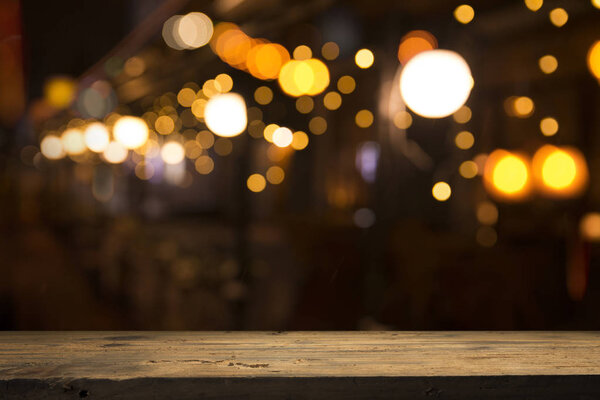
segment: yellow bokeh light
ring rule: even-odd
[[[282,66],[290,60],[290,56],[287,50],[281,45],[270,43],[260,44],[252,48],[248,54],[246,65],[250,73],[257,78],[265,80],[275,79],[279,76]]]
[[[413,119],[410,113],[406,111],[399,111],[394,115],[393,122],[395,126],[399,129],[407,129],[412,125]]]
[[[325,90],[329,84],[329,71],[325,64],[321,61],[313,58],[306,60],[292,60],[286,63],[281,69],[278,80],[280,86],[285,93],[291,96],[298,97],[302,95],[309,95],[313,96],[318,94]]]
[[[360,110],[355,116],[355,121],[356,125],[362,128],[366,128],[370,127],[373,123],[374,118],[372,113],[368,110]]]
[[[273,92],[269,87],[265,86],[260,86],[262,87],[257,88],[254,93],[254,98],[257,103],[263,105],[269,104],[273,99]]]
[[[209,131],[205,130],[201,130],[196,136],[196,140],[200,146],[204,149],[208,149],[212,147],[214,144],[215,139],[213,134]]]
[[[342,103],[342,99],[339,93],[332,91],[333,92],[329,92],[324,96],[323,101],[325,107],[330,110],[336,110],[340,107]]]
[[[218,138],[215,142],[214,147],[213,147],[216,154],[220,156],[226,156],[230,154],[233,150],[233,144],[231,140],[227,138]]]
[[[144,145],[148,139],[149,135],[149,130],[145,121],[141,118],[130,116],[123,116],[118,119],[113,127],[113,133],[115,140],[125,147],[127,149],[133,149]],[[117,149],[114,145],[112,149]]]
[[[44,96],[46,101],[52,106],[58,109],[62,109],[67,107],[71,104],[75,97],[77,87],[75,82],[73,79],[65,77],[54,77],[47,81],[44,86]]]
[[[214,167],[214,162],[213,160],[210,156],[204,155],[197,158],[194,164],[197,172],[203,175],[205,175],[209,174],[213,171]]]
[[[231,137],[239,135],[246,129],[247,123],[247,113],[245,101],[242,96],[236,93],[230,92],[228,93],[220,94],[210,98],[205,107],[204,114],[206,125],[211,131],[217,135],[225,137]]]
[[[474,161],[468,160],[463,162],[462,162],[459,167],[459,172],[461,176],[467,179],[470,179],[475,177],[478,173],[479,169],[477,165]]]
[[[464,4],[463,5],[459,5],[454,11],[454,16],[457,21],[463,24],[467,24],[472,21],[475,15],[474,10],[470,5]]]
[[[309,113],[313,110],[314,106],[314,102],[312,98],[309,96],[300,96],[296,101],[296,109],[301,113],[305,114]]]
[[[358,67],[362,69],[366,69],[372,66],[374,62],[374,55],[372,51],[368,49],[364,48],[366,49],[359,49],[355,55],[355,62]]]
[[[591,0],[591,4],[596,8],[599,8],[600,10],[600,0]]]
[[[534,12],[540,9],[543,5],[543,0],[524,0],[524,2],[526,6],[529,10],[534,11]]]
[[[334,42],[326,42],[322,47],[321,52],[322,56],[327,60],[335,60],[339,55],[339,46]]]
[[[457,147],[463,150],[466,150],[471,148],[474,144],[474,138],[473,134],[467,131],[463,131],[458,133],[455,137],[455,143]]]
[[[510,115],[515,116],[521,118],[526,118],[532,115],[535,109],[535,105],[532,99],[528,97],[524,96],[518,97],[511,97],[507,99],[507,111]]]
[[[556,119],[555,119],[551,117],[546,117],[540,121],[540,129],[543,135],[546,136],[551,136],[555,135],[558,131],[559,129],[559,125]]]
[[[487,201],[483,201],[477,205],[476,214],[478,220],[481,224],[486,225],[492,225],[496,224],[498,217],[498,210],[494,203]]]
[[[276,130],[280,128],[279,125],[275,124],[268,124],[264,129],[263,133],[264,139],[268,142],[272,143],[273,141],[273,135]]]
[[[539,60],[539,67],[542,72],[546,74],[550,74],[554,72],[555,72],[558,67],[558,62],[556,58],[552,55],[543,55]]]
[[[404,65],[413,57],[418,54],[425,51],[432,50],[437,48],[437,39],[430,32],[422,30],[416,30],[408,33],[402,37],[398,50],[398,60]]]
[[[583,156],[578,150],[568,147],[559,148],[551,145],[545,145],[539,149],[534,156],[533,161],[533,168],[535,180],[539,190],[545,194],[552,196],[567,197],[577,195],[585,188],[588,178],[587,164]]]
[[[118,164],[122,163],[126,160],[128,155],[128,150],[120,142],[116,141],[111,141],[103,153],[103,158],[108,162],[114,164]]]
[[[208,79],[210,80],[205,81],[202,88],[202,92],[206,97],[210,98],[217,95],[222,92],[220,85],[217,81],[213,79]]]
[[[592,45],[589,50],[587,56],[587,62],[588,68],[592,74],[596,79],[600,80],[600,41],[595,41]]]
[[[208,101],[205,99],[201,98],[194,101],[191,106],[191,110],[194,115],[196,118],[203,119],[204,117],[205,108]]]
[[[179,92],[177,96],[177,101],[178,99],[179,104],[185,107],[191,107],[192,103],[196,100],[196,93],[193,89],[189,88],[184,88],[179,91]]]
[[[453,114],[453,118],[455,122],[462,124],[464,124],[470,121],[472,116],[472,112],[470,108],[467,106],[463,106]]]
[[[582,237],[587,240],[592,241],[600,241],[600,213],[596,212],[592,212],[584,215],[580,222],[579,229]]]
[[[221,73],[215,77],[215,80],[218,84],[220,88],[221,93],[226,93],[232,90],[233,86],[233,82],[232,77],[225,73]]]
[[[161,157],[163,161],[167,164],[172,164],[170,165],[178,164],[184,160],[185,155],[185,151],[183,146],[179,142],[175,141],[169,141],[162,146],[161,153]]]
[[[499,149],[494,151],[488,156],[485,164],[484,177],[484,182],[488,191],[497,197],[503,198],[507,200],[518,200],[523,198],[530,193],[530,177],[528,163],[522,156]]]
[[[247,182],[247,186],[249,190],[256,193],[260,192],[264,190],[266,186],[266,181],[264,177],[260,174],[253,174],[248,177]]]
[[[286,127],[278,127],[273,133],[272,138],[272,142],[277,146],[283,148],[288,147],[292,143],[293,139],[293,134],[291,130]]]
[[[311,58],[312,56],[312,51],[308,46],[304,45],[300,45],[295,48],[293,52],[293,58],[297,60],[306,60]]]
[[[66,155],[60,138],[55,135],[46,135],[42,140],[40,144],[40,149],[42,154],[48,159],[53,160],[57,160],[62,158]]]
[[[327,128],[327,122],[324,117],[317,116],[312,118],[309,122],[309,129],[312,133],[316,135],[320,135],[326,132]]]
[[[171,117],[167,115],[162,115],[156,119],[154,126],[157,132],[163,135],[167,135],[173,132],[173,131],[175,127],[175,123]]]
[[[104,124],[96,122],[87,126],[84,132],[85,143],[88,149],[94,152],[99,153],[103,152],[106,148],[110,140],[109,134],[108,130]]]
[[[337,83],[337,87],[340,92],[344,94],[348,94],[352,93],[355,89],[356,85],[354,78],[348,75],[347,75],[340,77]]]
[[[70,155],[78,155],[84,153],[86,150],[86,146],[83,133],[78,129],[72,128],[66,130],[61,136],[62,145],[66,153]]]
[[[272,166],[270,167],[269,167],[266,173],[266,177],[269,182],[269,183],[277,185],[284,181],[285,174],[284,170],[281,167],[277,166]]]
[[[263,133],[265,126],[264,122],[261,120],[254,120],[249,123],[248,127],[248,131],[251,137],[258,139],[263,137]]]
[[[442,202],[447,200],[450,198],[451,194],[451,188],[449,184],[445,182],[441,181],[436,183],[435,183],[432,188],[432,194],[434,198],[438,201]]]
[[[295,150],[301,150],[307,147],[309,140],[308,136],[305,132],[299,131],[295,132],[294,132],[292,140],[291,147]]]
[[[552,10],[551,10],[549,14],[549,17],[552,24],[558,27],[562,27],[563,26],[567,23],[568,19],[568,13],[562,8],[556,8]]]

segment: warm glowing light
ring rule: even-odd
[[[325,90],[329,84],[329,71],[325,64],[321,61],[313,58],[306,60],[292,60],[286,63],[281,69],[278,81],[283,91],[290,96],[298,97],[302,95],[309,95],[313,96],[318,94]]]
[[[455,122],[462,124],[469,122],[472,116],[472,112],[470,108],[467,106],[463,106],[457,111],[453,114],[453,118]]]
[[[121,143],[116,141],[111,141],[108,145],[106,149],[103,153],[103,157],[106,161],[110,163],[115,164],[123,163],[127,158],[128,154],[128,150]]]
[[[321,52],[322,56],[327,60],[335,60],[339,55],[339,46],[334,42],[326,42],[322,47]]]
[[[437,39],[429,32],[422,30],[416,30],[408,33],[402,38],[398,50],[398,59],[403,65],[416,55],[422,52],[435,49],[437,48]]]
[[[307,147],[309,140],[308,136],[305,132],[299,131],[295,132],[294,132],[292,140],[291,147],[295,150],[301,150]]]
[[[589,50],[587,56],[587,62],[588,68],[593,76],[600,81],[600,41],[595,41],[592,45]]]
[[[474,145],[474,138],[473,134],[467,131],[463,131],[458,133],[455,137],[455,143],[457,147],[463,150],[466,150],[470,148]]]
[[[191,110],[193,114],[196,118],[203,119],[207,102],[209,102],[205,99],[201,98],[196,100],[192,103]]]
[[[88,149],[94,152],[99,153],[103,152],[107,147],[109,143],[110,139],[108,130],[104,124],[96,122],[87,126],[84,132],[85,143]]]
[[[255,45],[249,52],[247,58],[246,65],[250,73],[257,78],[265,80],[275,79],[279,76],[282,66],[290,60],[289,52],[281,45],[270,43]]]
[[[557,27],[561,27],[567,23],[568,19],[568,13],[562,8],[556,8],[551,11],[549,15],[551,23]]]
[[[342,99],[339,93],[332,91],[333,92],[329,92],[324,96],[323,101],[325,107],[330,110],[336,110],[340,107],[342,103]]]
[[[358,67],[364,69],[366,69],[372,66],[374,62],[374,55],[371,50],[367,49],[359,49],[355,55],[355,62]]]
[[[265,86],[260,86],[262,87],[257,88],[254,93],[254,98],[257,103],[263,105],[269,104],[272,101],[273,97],[273,93],[271,89],[269,87]]]
[[[141,75],[145,72],[146,68],[145,62],[142,58],[134,56],[128,59],[124,64],[123,69],[126,74],[132,77],[136,77]]]
[[[266,181],[264,177],[260,174],[253,174],[248,177],[247,182],[247,186],[249,190],[256,193],[264,190],[266,186]]]
[[[519,200],[529,194],[530,186],[529,170],[528,164],[524,158],[514,153],[511,153],[504,150],[496,150],[488,156],[485,164],[484,177],[484,182],[488,191],[499,198],[503,198],[507,200]]]
[[[498,210],[494,203],[487,201],[483,201],[477,205],[476,214],[478,220],[481,224],[486,225],[492,225],[496,224],[498,217]]]
[[[300,96],[296,101],[296,109],[301,113],[305,114],[309,113],[313,110],[314,106],[314,102],[312,98],[309,96]]]
[[[525,96],[519,97],[510,97],[506,100],[505,107],[509,115],[514,116],[521,118],[526,118],[531,116],[535,109],[534,101],[530,98]]]
[[[170,164],[179,164],[184,159],[185,155],[185,151],[183,146],[178,142],[174,141],[170,141],[163,145],[161,151],[161,157],[165,163]]]
[[[205,14],[198,12],[192,12],[179,19],[175,25],[177,31],[172,33],[178,36],[184,46],[189,49],[194,49],[206,45],[210,40],[213,34],[213,24],[210,18]]]
[[[355,89],[356,85],[354,78],[348,75],[347,75],[340,77],[337,83],[337,87],[340,92],[344,94],[348,94],[352,93]]]
[[[371,126],[373,122],[374,118],[372,113],[368,110],[360,110],[355,116],[355,121],[356,125],[362,128],[366,128]]]
[[[242,96],[236,93],[230,92],[231,93],[220,94],[210,98],[206,105],[204,112],[205,121],[208,128],[217,135],[225,137],[231,137],[239,135],[246,129],[247,123],[247,114],[245,101]]]
[[[551,117],[546,117],[540,121],[540,129],[543,135],[546,136],[551,136],[555,135],[558,131],[559,129],[559,125],[556,119],[555,119]]]
[[[542,72],[546,74],[550,74],[554,72],[555,72],[558,67],[558,63],[557,58],[551,55],[543,55],[539,60],[539,67]]]
[[[292,143],[293,139],[293,135],[292,131],[288,128],[284,127],[278,127],[273,133],[272,140],[275,145],[282,148],[287,147]]]
[[[466,102],[473,86],[473,79],[468,64],[458,53],[446,50],[433,50],[423,52],[413,57],[402,70],[400,81],[400,92],[407,106],[416,113],[427,118],[442,118],[454,113]]]
[[[175,127],[175,123],[171,117],[167,115],[164,115],[157,118],[154,125],[157,132],[163,135],[167,135],[173,132],[173,131]]]
[[[118,119],[113,127],[113,133],[115,140],[125,147],[127,149],[133,149],[142,146],[148,140],[149,134],[148,126],[144,120],[140,118],[131,116],[123,116]]]
[[[48,104],[56,108],[61,109],[68,107],[71,104],[75,97],[76,91],[76,84],[74,80],[66,77],[54,77],[47,81],[44,86],[44,96]]]
[[[269,167],[266,173],[266,177],[269,182],[269,183],[277,185],[284,181],[285,174],[284,170],[281,167],[277,166],[272,166],[270,167]]]
[[[212,147],[214,144],[215,140],[214,136],[211,132],[206,130],[201,130],[196,136],[196,140],[200,146],[204,149],[208,149]]]
[[[474,161],[468,160],[463,162],[462,162],[459,167],[459,172],[461,176],[467,179],[469,179],[473,178],[477,175],[479,170],[478,165]]]
[[[231,140],[227,138],[218,138],[215,142],[214,147],[213,147],[216,154],[220,156],[225,156],[230,155],[233,149],[233,144]]]
[[[40,144],[40,149],[42,154],[47,158],[51,160],[55,160],[63,158],[65,154],[61,140],[58,136],[54,135],[46,135],[42,140]]]
[[[591,0],[592,5],[596,8],[600,8],[600,0]]]
[[[86,150],[86,146],[84,137],[82,132],[79,129],[71,128],[65,131],[61,136],[62,145],[66,153],[70,155],[78,155],[84,153]]]
[[[534,11],[534,12],[538,10],[542,7],[543,3],[543,0],[524,0],[526,7],[532,11]]]
[[[215,77],[215,82],[219,85],[221,94],[222,93],[226,93],[230,91],[233,87],[233,81],[231,77],[227,74],[225,73],[221,73]]]
[[[193,103],[196,99],[196,91],[188,87],[187,87],[180,90],[177,96],[177,101],[178,99],[179,104],[185,107],[191,107]]]
[[[600,213],[596,212],[592,212],[584,215],[581,219],[579,227],[581,235],[584,239],[591,241],[600,241]]]
[[[197,158],[194,165],[197,172],[203,175],[205,175],[209,174],[213,171],[214,167],[214,162],[210,156],[204,155]]]
[[[467,24],[473,20],[474,16],[475,15],[474,10],[470,5],[464,4],[459,6],[454,10],[454,16],[457,21],[463,24]]]
[[[276,130],[280,128],[279,125],[275,124],[268,124],[264,129],[263,133],[264,139],[268,142],[272,143],[273,141],[273,135]]]
[[[206,97],[210,98],[222,92],[220,85],[217,81],[213,79],[208,79],[210,80],[205,81],[202,88],[202,92]]]
[[[325,119],[323,117],[317,116],[318,117],[313,117],[309,122],[309,129],[312,133],[316,135],[320,135],[326,132],[327,128],[327,123]]]
[[[413,121],[412,117],[410,113],[406,111],[400,111],[394,115],[393,122],[395,126],[399,129],[407,129],[411,126]]]
[[[533,161],[533,168],[535,180],[539,190],[545,194],[552,196],[569,197],[579,194],[586,186],[588,178],[587,164],[582,154],[577,150],[573,148],[565,147],[560,148],[549,145],[545,145],[538,150],[534,156]]]
[[[441,181],[434,184],[432,190],[432,194],[434,198],[438,201],[442,202],[447,200],[450,198],[451,194],[451,188],[449,184],[445,182]]]
[[[306,60],[311,58],[312,56],[312,51],[308,46],[304,45],[300,45],[295,48],[293,52],[293,58],[297,60]]]

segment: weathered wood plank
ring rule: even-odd
[[[93,398],[110,398],[119,394],[125,398],[149,398],[158,392],[180,398],[244,397],[251,398],[279,397],[304,398],[434,398],[507,398],[525,389],[528,398],[600,398],[600,333],[592,332],[238,332],[0,332],[0,398],[76,398],[81,395]]]

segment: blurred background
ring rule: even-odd
[[[600,0],[421,0],[417,1],[257,0],[126,0],[41,2],[29,0],[4,0],[0,6],[0,329],[308,330],[455,329],[600,329],[600,247],[600,112]]]

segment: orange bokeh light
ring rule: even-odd
[[[579,195],[586,188],[588,181],[588,169],[586,160],[579,150],[572,147],[558,147],[550,145],[545,145],[538,150],[533,157],[532,166],[534,181],[538,190],[543,194],[552,197],[571,197]]]
[[[500,200],[511,201],[518,201],[523,200],[529,196],[531,192],[531,180],[529,166],[529,160],[523,155],[501,149],[497,149],[488,156],[485,164],[483,178],[485,188],[492,196]]]
[[[429,32],[422,30],[416,30],[408,33],[402,38],[398,50],[398,59],[403,64],[405,64],[414,56],[424,51],[436,49],[437,47],[437,39]]]

